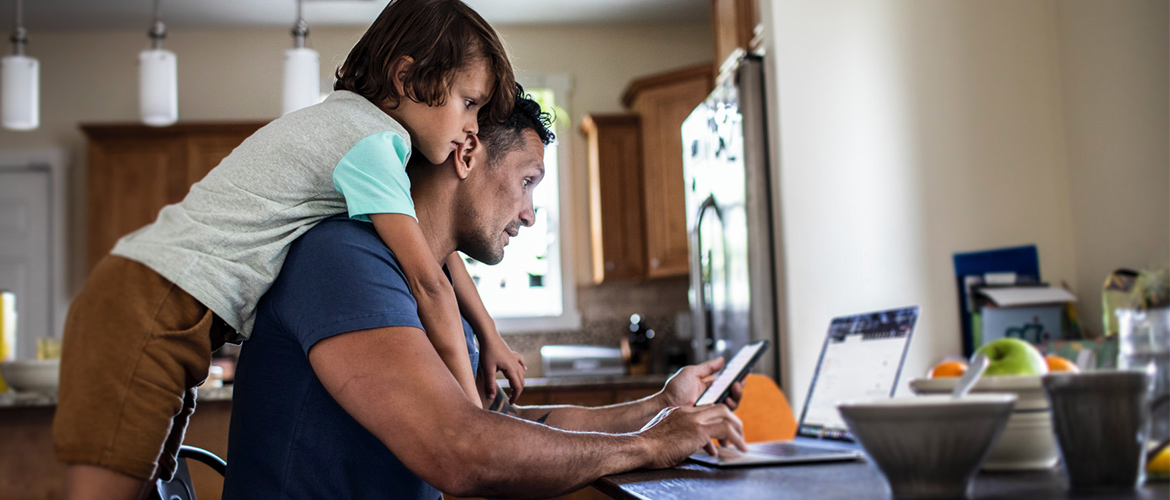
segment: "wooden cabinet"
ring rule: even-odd
[[[622,100],[641,119],[642,185],[645,232],[646,276],[650,278],[684,276],[689,272],[688,231],[687,233],[683,165],[683,149],[680,129],[683,122],[711,91],[714,85],[712,65],[708,63],[635,80],[629,86]]]
[[[642,187],[642,155],[640,121],[637,115],[629,114],[585,116],[581,127],[588,138],[593,282],[598,283],[609,280],[636,279],[645,277],[644,214]]]
[[[639,279],[684,276],[689,273],[688,233],[686,223],[681,124],[713,89],[713,69],[709,63],[633,80],[623,95],[623,103],[634,112],[630,114],[594,114],[583,119],[582,131],[588,137],[593,281],[598,282],[623,279]]]
[[[714,35],[715,63],[717,68],[725,62],[735,49],[740,48],[751,53],[762,45],[762,28],[760,23],[759,0],[711,0],[712,24]]]
[[[240,123],[194,123],[158,128],[135,124],[99,125],[85,125],[81,127],[88,139],[88,250],[88,264],[90,269],[110,251],[120,237],[154,221],[160,209],[183,199],[190,186],[202,178],[247,137],[263,126],[265,122]]]

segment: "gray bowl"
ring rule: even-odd
[[[1016,400],[1015,394],[973,394],[957,400],[947,395],[851,402],[837,405],[842,417],[873,463],[886,477],[892,495],[899,499],[938,498],[964,498],[968,496],[972,479],[1006,426]]]

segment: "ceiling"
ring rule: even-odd
[[[501,25],[560,23],[664,22],[705,21],[710,17],[710,0],[464,0],[490,23]],[[153,0],[24,0],[24,23],[30,34],[39,31],[148,29],[153,15]],[[296,0],[161,0],[162,18],[168,28],[187,29],[212,29],[258,27],[291,27],[296,17]],[[309,26],[368,26],[388,2],[384,0],[304,0],[304,17]],[[0,0],[0,33],[9,34],[13,28],[16,0]]]

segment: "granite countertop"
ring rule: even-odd
[[[57,394],[46,392],[17,392],[11,391],[0,393],[0,410],[12,408],[54,407],[57,403]],[[232,385],[228,384],[222,387],[199,387],[197,394],[197,402],[230,401],[233,393]]]
[[[655,387],[662,387],[669,375],[648,375],[632,376],[623,375],[619,376],[593,376],[534,378],[526,379],[525,389],[565,390],[616,389]],[[57,394],[44,392],[9,392],[0,393],[0,410],[10,408],[51,407],[57,405]],[[197,402],[231,401],[234,386],[228,384],[221,387],[199,387]],[[500,379],[501,387],[509,388],[507,379]]]
[[[526,378],[524,386],[525,390],[534,389],[568,389],[575,390],[598,389],[617,389],[655,387],[662,387],[670,375],[611,375],[609,376],[574,376],[535,378]],[[499,379],[500,386],[509,389],[510,385],[506,379]]]

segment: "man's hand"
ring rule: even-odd
[[[503,372],[510,385],[509,402],[515,404],[524,387],[525,381],[524,374],[526,370],[526,364],[522,355],[511,350],[502,340],[488,341],[481,346],[480,369],[482,375],[480,379],[486,396],[489,401],[494,399],[498,388],[496,381],[496,371]]]
[[[711,384],[714,380],[709,378],[716,374],[723,368],[724,360],[720,357],[695,365],[688,366],[681,369],[668,379],[664,388],[657,396],[663,401],[664,406],[690,407],[694,405],[702,394]],[[729,409],[734,411],[737,407],[742,396],[744,382],[740,381],[732,385],[729,395],[723,403]]]
[[[676,465],[700,449],[705,449],[708,454],[715,456],[716,451],[712,440],[717,440],[721,443],[730,443],[740,450],[746,452],[747,446],[743,437],[742,422],[724,405],[709,405],[702,407],[690,406],[664,409],[638,433],[650,442],[650,462],[644,466],[651,468],[666,468]]]

